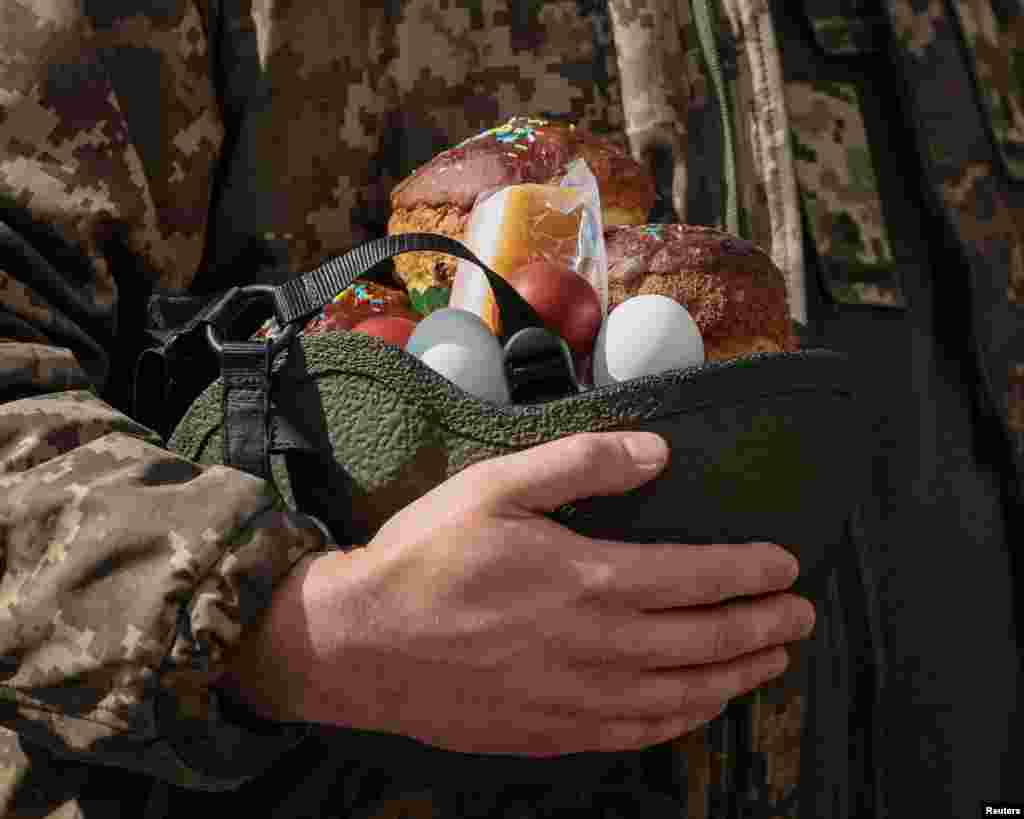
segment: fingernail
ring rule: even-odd
[[[644,469],[653,469],[661,467],[668,458],[668,445],[661,436],[653,433],[634,433],[624,438],[623,443],[630,456],[634,461],[637,467]]]
[[[770,673],[771,677],[778,677],[787,671],[790,663],[790,657],[788,652],[785,647],[780,646],[772,658]]]
[[[790,585],[798,579],[800,575],[800,565],[798,559],[790,553],[790,559],[786,564],[786,576]]]
[[[805,608],[805,611],[801,618],[800,625],[802,637],[806,638],[810,636],[815,628],[816,620],[816,611],[813,606],[808,600],[808,604]]]

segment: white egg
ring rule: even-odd
[[[406,351],[467,392],[481,399],[500,404],[509,404],[510,396],[505,374],[503,351],[499,341],[478,316],[468,311],[452,308],[444,308],[435,311],[418,323],[406,346]]]
[[[699,329],[687,309],[669,297],[654,294],[636,296],[626,300],[611,311],[602,324],[595,343],[593,358],[593,379],[596,387],[627,381],[639,377],[704,363],[704,345]]]

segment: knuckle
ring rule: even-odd
[[[679,715],[692,716],[715,712],[724,706],[728,692],[722,690],[720,686],[714,685],[705,685],[697,686],[689,685],[684,687],[683,692],[676,704],[675,713]]]
[[[716,662],[722,662],[733,658],[745,652],[749,644],[748,633],[736,615],[735,611],[727,609],[725,616],[717,620],[713,624],[709,641],[710,651],[709,661]]]
[[[566,455],[578,463],[585,470],[595,469],[602,466],[606,466],[609,458],[614,456],[614,452],[610,442],[604,437],[597,433],[580,433],[565,439]]]
[[[572,566],[575,576],[577,585],[585,598],[600,598],[613,590],[616,584],[616,569],[609,563],[602,560],[585,560],[581,559],[572,561]]]
[[[778,621],[774,633],[778,635],[778,642],[788,642],[801,639],[809,634],[813,627],[815,619],[814,605],[804,598],[791,594],[783,594],[776,616]]]
[[[782,674],[789,666],[789,655],[785,648],[780,646],[772,650],[758,662],[751,665],[745,674],[741,676],[742,693],[746,693],[759,687]]]
[[[816,624],[816,609],[813,603],[805,597],[798,598],[800,607],[803,609],[803,614],[798,616],[798,623],[802,637],[806,637],[813,631]]]
[[[799,573],[800,566],[798,558],[786,548],[774,543],[755,543],[751,545],[761,559],[762,567],[766,582],[777,583],[784,579],[789,582],[793,581]]]
[[[735,583],[733,579],[740,574],[721,570],[725,566],[716,566],[714,570],[708,574],[706,580],[702,579],[701,588],[702,596],[706,599],[713,602],[727,600],[733,594]]]
[[[481,490],[495,487],[507,467],[501,458],[492,458],[471,463],[450,479],[451,483],[458,483]]]
[[[767,672],[767,678],[770,679],[781,675],[788,669],[791,661],[790,653],[785,646],[780,646],[775,649],[771,658]]]

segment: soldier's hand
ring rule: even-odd
[[[778,546],[764,543],[741,545],[632,544],[584,538],[544,515],[578,498],[620,493],[648,482],[662,470],[667,454],[664,439],[649,433],[580,434],[470,467],[391,518],[366,549],[318,557],[279,590],[259,639],[276,650],[275,669],[262,665],[264,691],[249,692],[249,702],[269,715],[403,734],[453,751],[543,756],[593,750],[623,750],[651,745],[683,734],[718,715],[728,701],[782,673],[788,661],[783,645],[809,635],[815,612],[807,600],[786,592],[798,575],[797,559]]]

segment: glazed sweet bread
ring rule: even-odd
[[[392,214],[388,224],[388,234],[435,232],[464,242],[469,216],[479,197],[505,187],[528,183],[557,184],[572,161],[582,157],[598,182],[603,226],[644,224],[655,201],[655,187],[651,176],[629,153],[611,140],[590,133],[574,125],[535,118],[515,117],[499,127],[485,131],[442,153],[398,184],[391,193]],[[450,289],[457,266],[452,258],[436,253],[412,253],[395,260],[396,272],[415,302],[432,288]]]
[[[608,261],[609,310],[633,296],[647,294],[665,295],[685,306],[697,324],[703,339],[706,360],[715,361],[760,352],[792,352],[798,347],[789,312],[785,279],[768,254],[753,243],[712,227],[677,224],[651,224],[616,228],[605,232]]]

